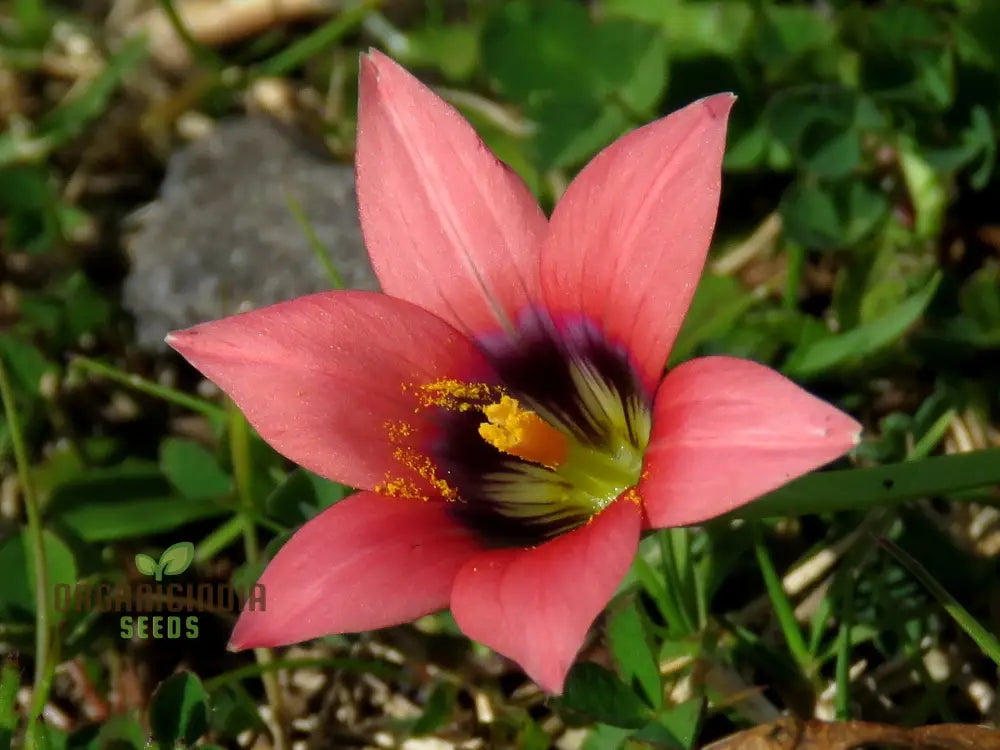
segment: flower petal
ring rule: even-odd
[[[592,622],[609,600],[628,569],[637,548],[642,517],[636,504],[621,498],[586,525],[534,548],[489,550],[474,557],[461,569],[452,591],[451,608],[457,624],[469,636],[517,662],[532,679],[551,693],[561,693],[566,676]]]
[[[532,195],[518,176],[495,157],[459,113],[387,56],[374,50],[361,61],[356,169],[359,210],[363,234],[375,270],[384,291],[430,310],[470,336],[497,330],[538,297],[538,252],[547,221]]]
[[[844,454],[856,444],[862,427],[849,416],[812,395],[772,369],[750,361],[727,357],[706,357],[686,362],[667,374],[655,397],[652,437],[646,454],[644,473],[638,489],[652,527],[683,526],[724,514]]]
[[[462,565],[480,548],[472,535],[450,519],[445,502],[387,498],[368,491],[350,496],[326,510],[299,529],[270,562],[259,581],[265,592],[263,609],[251,610],[249,601],[233,630],[229,646],[235,650],[291,644],[333,633],[358,632],[404,623],[447,606],[453,580]]]
[[[416,449],[426,446],[437,428],[418,410],[419,386],[449,377],[483,374],[487,367],[478,349],[467,339],[437,317],[409,303],[380,294],[356,291],[319,293],[172,333],[167,341],[234,400],[263,438],[284,456],[325,477],[368,490],[396,476],[419,483],[419,479],[394,456],[402,441]]]
[[[598,154],[575,178],[555,208],[542,254],[541,281],[545,304],[559,317],[585,316],[602,327],[607,337],[628,348],[649,392],[653,393],[700,276],[713,231],[718,207],[727,118],[735,98],[730,94],[720,94],[697,101],[672,114],[629,133]]]

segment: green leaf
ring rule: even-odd
[[[633,734],[634,730],[612,726],[605,724],[597,724],[588,735],[581,750],[618,750],[623,747],[628,738]]]
[[[845,130],[827,123],[817,122],[809,126],[804,132],[800,146],[800,157],[806,170],[818,176],[826,178],[838,178],[847,176],[860,165],[862,158],[861,136],[857,131]]]
[[[148,736],[137,719],[130,714],[117,714],[110,717],[99,725],[93,725],[76,731],[68,738],[68,747],[74,750],[146,750]]]
[[[785,373],[794,378],[810,378],[842,366],[856,364],[864,358],[896,342],[921,316],[936,292],[942,276],[938,271],[924,288],[877,321],[865,324],[849,331],[816,341],[796,349],[782,368]]]
[[[134,559],[137,571],[142,574],[148,576],[152,576],[156,574],[158,566],[156,560],[150,556],[143,553],[136,554]]]
[[[265,726],[254,700],[240,684],[224,684],[211,689],[210,704],[212,708],[211,715],[211,726],[217,733],[227,736],[235,736],[246,730],[263,730]]]
[[[25,747],[41,750],[74,750],[68,746],[68,731],[39,722],[33,726],[29,724],[26,734]]]
[[[708,3],[694,2],[666,2],[662,0],[605,0],[601,7],[609,17],[621,17],[660,25],[665,35],[672,58],[696,58],[713,57],[730,58],[738,54],[748,39],[754,25],[754,13],[751,4],[740,0]]]
[[[941,232],[948,201],[947,190],[942,176],[921,156],[917,152],[914,144],[903,141],[899,148],[901,169],[916,215],[914,230],[917,239],[929,239],[937,237]]]
[[[31,553],[31,541],[26,531],[0,542],[0,587],[0,619],[24,620],[33,617],[36,611],[36,581],[34,557]],[[54,600],[56,587],[60,585],[73,586],[77,579],[77,567],[72,551],[53,531],[44,530],[44,542],[50,602]],[[51,612],[57,621],[63,615],[57,609]]]
[[[724,172],[745,171],[756,168],[764,164],[771,149],[774,145],[766,128],[755,119],[753,123],[744,123],[738,108],[730,120],[729,133],[723,164]]]
[[[19,715],[17,707],[17,696],[20,685],[20,672],[14,661],[9,657],[5,657],[0,668],[0,739],[4,730],[11,732],[17,728]]]
[[[192,564],[194,557],[194,545],[190,542],[185,541],[176,543],[167,548],[162,554],[159,561],[159,566],[164,574],[171,575],[178,575],[184,572]]]
[[[798,180],[786,190],[779,208],[786,234],[792,240],[810,249],[827,249],[852,246],[874,231],[888,213],[889,203],[883,194],[858,179],[834,182],[818,182],[810,180]]]
[[[474,24],[454,24],[445,26],[431,26],[411,31],[408,35],[408,43],[401,51],[400,62],[410,67],[437,67],[448,78],[455,81],[464,81],[473,75],[479,62],[480,46],[480,29]]]
[[[33,396],[39,396],[41,380],[46,373],[55,371],[55,366],[46,359],[38,349],[27,342],[6,334],[0,334],[0,356],[9,370],[10,376],[16,389]]]
[[[683,750],[684,747],[678,739],[669,729],[658,722],[654,721],[649,723],[633,735],[633,739],[638,742],[649,743],[658,748],[668,748],[676,750]]]
[[[670,366],[674,366],[693,355],[698,346],[717,336],[724,334],[752,307],[760,301],[760,297],[748,291],[734,278],[706,272],[701,277],[693,299],[671,352]]]
[[[645,546],[640,545],[640,553],[634,559],[630,573],[640,584],[656,605],[661,617],[668,623],[668,627],[673,630],[680,626],[682,619],[680,615],[676,598],[676,593],[668,590],[664,584],[663,577],[645,558],[644,549],[652,548],[654,540],[650,539]]]
[[[827,248],[842,244],[843,228],[840,215],[831,192],[823,186],[816,183],[796,182],[786,192],[781,201],[780,210],[785,231],[791,239],[807,247],[814,248]]]
[[[645,725],[652,717],[651,711],[639,697],[613,673],[594,663],[583,662],[575,664],[570,672],[560,702],[563,707],[609,725],[627,728],[638,728]]]
[[[149,712],[149,721],[154,739],[163,745],[172,746],[179,742],[191,745],[208,729],[209,708],[206,691],[197,676],[188,672],[180,672],[171,676],[161,683],[152,696]]]
[[[969,338],[975,343],[985,348],[1000,345],[1000,264],[988,262],[966,281],[959,293],[959,303],[963,317],[972,327]]]
[[[325,479],[300,468],[292,471],[286,477],[265,499],[264,506],[267,514],[287,526],[292,527],[300,525],[328,507],[346,497],[352,490],[345,486]]]
[[[968,146],[970,150],[981,153],[981,162],[979,166],[970,177],[970,183],[975,190],[983,190],[989,182],[996,164],[998,147],[997,142],[996,130],[987,110],[981,104],[972,108],[970,128],[963,133],[963,140]]]
[[[655,29],[637,23],[611,20],[596,26],[596,39],[591,53],[596,76],[605,83],[599,91],[606,97],[610,96],[611,100],[623,102],[631,112],[638,114],[653,113],[667,86],[668,72],[667,42],[664,36]]]
[[[517,102],[526,103],[541,93],[558,92],[569,98],[589,98],[595,84],[587,59],[589,42],[592,38],[591,23],[585,8],[568,0],[551,0],[545,3],[513,2],[498,4],[496,12],[491,15],[484,29],[482,43],[482,68],[500,94]]]
[[[597,101],[583,98],[575,99],[564,98],[560,95],[551,95],[531,105],[527,109],[529,116],[539,124],[535,140],[536,158],[542,170],[573,166],[584,162],[594,153],[613,141],[628,128],[629,120],[624,110],[617,104],[604,105]]]
[[[192,441],[168,437],[161,445],[160,458],[161,469],[167,478],[183,497],[196,500],[216,498],[232,492],[233,483],[231,477],[220,468],[214,456],[200,445]]]
[[[922,153],[927,162],[935,170],[942,172],[952,172],[978,163],[968,180],[974,189],[981,190],[986,187],[995,167],[997,152],[997,141],[994,126],[987,110],[981,105],[976,104],[972,109],[970,125],[962,133],[958,144],[935,149],[924,149]]]
[[[612,19],[597,23],[592,21],[585,7],[569,0],[548,0],[544,3],[516,1],[499,5],[488,21],[483,33],[483,68],[501,94],[523,104],[554,93],[570,100],[596,100],[607,101],[607,97],[619,98],[635,109],[644,110],[654,105],[662,93],[666,80],[666,45],[658,29],[623,19]]]
[[[423,712],[413,725],[410,733],[415,736],[430,734],[445,724],[454,710],[457,691],[454,685],[446,682],[439,682],[435,686],[427,700]]]
[[[959,20],[961,24],[953,27],[956,37],[956,45],[960,56],[964,56],[968,62],[1000,71],[1000,52],[997,48],[996,41],[1000,36],[1000,6],[990,0],[972,0],[959,5],[961,16]]]
[[[661,728],[667,732],[679,746],[687,750],[694,747],[699,731],[704,702],[699,698],[694,698],[664,710],[658,717],[654,725]]]
[[[93,542],[136,537],[173,530],[187,523],[228,513],[227,508],[212,502],[179,498],[171,495],[171,488],[160,472],[146,463],[133,461],[108,469],[92,470],[61,484],[53,490],[45,515],[49,520],[66,526],[84,541]]]
[[[68,335],[72,342],[76,342],[82,335],[95,332],[106,325],[111,318],[113,307],[107,296],[94,287],[82,272],[74,272],[61,286],[58,293],[65,305],[65,319]]]
[[[838,183],[834,189],[834,194],[843,220],[844,234],[842,242],[843,246],[848,247],[855,245],[875,231],[889,213],[890,203],[882,191],[872,187],[862,180],[851,180],[846,183]]]
[[[0,213],[5,219],[4,241],[7,247],[29,253],[42,252],[50,249],[58,238],[59,233],[56,212],[58,197],[53,187],[47,170],[33,166],[17,166],[0,170]]]
[[[14,212],[27,211],[40,211],[53,204],[58,200],[52,185],[48,171],[41,167],[24,165],[0,169],[0,207],[8,216]]]
[[[96,542],[139,537],[174,530],[184,525],[203,519],[228,514],[229,509],[199,500],[185,500],[172,497],[160,497],[100,503],[95,505],[80,505],[60,512],[59,518],[86,542]]]
[[[841,86],[828,84],[811,84],[782,90],[775,94],[766,105],[762,118],[773,138],[799,157],[805,149],[804,142],[809,131],[814,128],[825,128],[827,132],[836,133],[852,130],[858,120],[861,101],[856,92]],[[809,139],[814,142],[819,139],[815,133]]]
[[[805,54],[811,50],[827,47],[833,41],[837,31],[836,24],[812,7],[778,6],[773,5],[765,7],[762,20],[757,29],[756,56],[766,68],[789,66],[796,63]]]
[[[517,746],[521,750],[549,750],[551,744],[551,740],[549,736],[530,716],[526,716],[519,733]]]
[[[608,633],[611,649],[619,668],[620,673],[625,682],[639,688],[650,706],[658,710],[662,704],[663,694],[657,660],[651,647],[636,603],[633,601],[612,617],[608,625]]]

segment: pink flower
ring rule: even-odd
[[[589,627],[619,585],[635,553],[642,529],[692,524],[723,514],[842,454],[856,442],[858,423],[761,364],[727,357],[698,358],[662,373],[701,272],[717,213],[727,118],[734,96],[710,96],[620,138],[580,171],[548,221],[520,179],[494,157],[459,114],[391,60],[376,51],[362,59],[357,157],[357,190],[364,237],[384,294],[346,291],[313,295],[174,333],[169,343],[234,399],[265,440],[308,470],[362,489],[305,524],[278,553],[260,579],[268,591],[266,612],[244,611],[232,635],[233,648],[284,645],[328,634],[385,628],[449,606],[463,632],[514,660],[545,689],[558,694]]]

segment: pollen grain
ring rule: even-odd
[[[642,508],[642,499],[636,487],[631,487],[623,492],[620,497],[622,500],[626,500],[632,502]]]
[[[455,411],[467,411],[473,408],[479,408],[483,405],[495,400],[502,394],[502,388],[484,383],[473,383],[465,382],[452,378],[443,378],[436,381],[422,385],[417,388],[417,397],[420,405],[416,410],[435,406]]]
[[[446,500],[452,501],[458,499],[458,492],[443,479],[439,475],[436,467],[430,458],[412,449],[402,448],[397,448],[392,456],[405,467],[420,476]]]
[[[391,443],[397,444],[414,433],[415,429],[412,425],[404,421],[386,421],[384,427]]]
[[[420,492],[419,489],[413,481],[404,477],[393,477],[391,473],[387,473],[385,480],[374,488],[375,492],[387,497],[405,499],[417,499],[426,501],[430,498]]]

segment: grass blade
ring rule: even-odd
[[[161,385],[134,374],[128,373],[105,363],[85,357],[77,356],[72,359],[70,366],[113,381],[135,390],[164,400],[186,409],[200,413],[212,419],[221,420],[226,419],[226,411],[222,408],[178,390]]]
[[[21,427],[13,390],[4,362],[0,357],[0,395],[14,451],[15,461],[27,518],[28,533],[35,570],[36,604],[35,639],[35,668],[32,705],[29,716],[28,738],[33,737],[36,723],[47,700],[54,667],[51,663],[51,625],[48,569],[46,560],[41,512],[31,479],[31,469]]]
[[[376,0],[367,0],[352,8],[343,11],[335,17],[306,36],[285,48],[260,65],[257,72],[265,76],[280,76],[287,75],[303,65],[310,59],[326,51],[339,40],[362,23],[371,10],[379,4]]]
[[[877,542],[927,588],[949,614],[989,658],[1000,667],[1000,641],[970,614],[930,573],[926,568],[908,553],[890,540],[880,537]]]
[[[792,605],[783,587],[781,579],[776,570],[765,543],[759,524],[755,524],[753,529],[754,539],[754,551],[765,585],[770,600],[792,656],[803,671],[808,673],[812,660],[801,629],[796,621]]]
[[[1000,447],[986,450],[907,461],[879,467],[833,471],[810,474],[766,495],[732,514],[739,517],[756,519],[778,516],[792,516],[867,508],[892,504],[924,497],[946,495],[976,488],[1000,484]]]
[[[343,278],[322,242],[316,233],[311,223],[298,202],[292,195],[286,193],[286,201],[292,214],[301,227],[312,250],[325,271],[334,289],[341,290],[345,288],[345,284]]]

